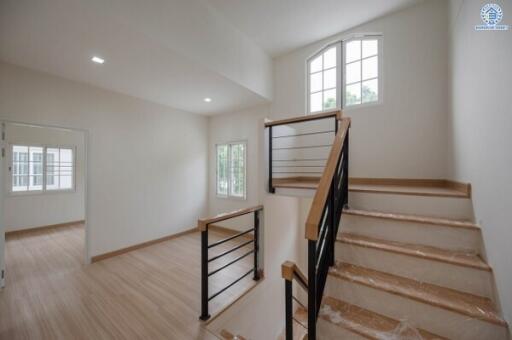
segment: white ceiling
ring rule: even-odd
[[[213,28],[200,26],[188,12],[192,11],[203,24],[208,23],[209,16],[207,6],[193,0],[152,0],[149,6],[149,1],[127,0],[12,0],[1,0],[0,5],[0,60],[90,84],[194,113],[209,114],[230,111],[267,102],[267,98],[251,89],[237,74],[228,67],[235,63],[220,64],[218,60],[230,61],[221,53],[226,50],[216,51],[211,48],[212,41],[196,43],[198,39],[212,40],[205,31],[213,32]],[[102,65],[94,64],[90,60],[93,55],[99,55],[107,61]],[[211,103],[204,103],[205,96],[213,99]],[[204,9],[204,13],[198,13],[197,5]],[[258,46],[252,42],[261,51],[261,55],[270,60]],[[187,46],[183,39],[187,39],[192,46]],[[217,29],[220,25],[213,20],[213,24]],[[246,68],[244,64],[233,67]],[[179,15],[185,16],[180,22]],[[206,54],[198,45],[206,49]],[[192,30],[186,25],[193,25]],[[220,35],[227,35],[223,30]],[[222,43],[218,38],[216,44]]]
[[[277,55],[328,36],[420,0],[175,0],[0,0],[0,60],[45,72],[191,112],[203,114],[212,114],[232,111],[268,102],[272,97],[272,61],[269,55]],[[94,64],[90,60],[94,54],[107,60],[103,65]],[[214,99],[211,103],[204,103],[205,96]]]
[[[210,5],[217,9],[228,20],[251,38],[267,52],[274,57],[348,29],[384,15],[422,1],[423,0],[207,0]]]

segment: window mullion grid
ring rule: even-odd
[[[57,188],[60,189],[61,187],[61,157],[62,157],[61,153],[61,149],[59,147],[59,157],[58,164],[57,181]]]
[[[27,191],[30,191],[30,186],[31,176],[32,168],[31,155],[31,151],[32,147],[29,146],[28,149],[27,162],[28,160],[28,174],[27,187]]]
[[[365,60],[378,56],[378,54],[373,54],[375,55],[371,55],[363,58],[362,56],[361,61]]]
[[[325,71],[324,67],[325,63],[324,57],[325,51],[322,51],[322,68],[321,84],[322,94],[321,111],[325,110],[324,109],[324,96],[325,92],[324,85],[324,77]]]
[[[43,147],[42,162],[42,177],[43,175],[42,182],[42,190],[45,191],[47,190],[46,185],[46,178],[47,170],[46,168],[47,164],[46,153],[47,147]]]
[[[360,86],[360,100],[359,104],[362,104],[363,102],[363,100],[362,81],[363,83],[362,78],[363,60],[362,58],[363,54],[363,40],[361,40],[360,45],[360,57],[361,55],[360,64],[360,81],[361,79]]]
[[[226,161],[227,166],[227,170],[226,172],[228,185],[227,188],[227,197],[231,197],[231,186],[232,170],[232,166],[231,147],[231,143],[227,144],[227,163]]]

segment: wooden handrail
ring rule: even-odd
[[[198,230],[202,231],[206,230],[206,226],[209,224],[218,222],[244,215],[257,211],[264,209],[262,204],[255,206],[226,213],[222,213],[210,218],[203,218],[198,220]]]
[[[303,122],[335,117],[339,120],[343,119],[342,118],[342,110],[335,110],[331,111],[318,114],[301,116],[297,117],[279,120],[271,121],[265,123],[265,127],[277,126],[282,125],[286,125],[294,123],[299,123]]]
[[[321,220],[322,214],[328,198],[330,188],[336,169],[337,164],[343,149],[344,141],[351,123],[350,118],[342,118],[341,121],[340,128],[336,135],[323,173],[313,200],[311,206],[306,223],[306,238],[310,240],[318,240],[318,230]]]
[[[289,281],[293,281],[293,279],[296,279],[299,284],[307,291],[308,289],[308,280],[295,263],[290,261],[285,261],[282,265],[281,270],[282,268],[282,278]]]

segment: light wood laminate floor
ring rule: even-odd
[[[200,234],[196,232],[89,265],[84,265],[84,225],[61,227],[9,236],[6,240],[6,288],[0,291],[0,339],[216,339],[198,319],[200,312]],[[252,255],[210,278],[210,295],[250,269],[253,260]],[[212,301],[210,306],[212,315],[254,284],[253,279],[249,276]],[[248,251],[249,245],[213,263],[211,270]],[[218,254],[241,241],[230,241],[214,250]],[[228,236],[219,232],[210,232],[210,243]]]

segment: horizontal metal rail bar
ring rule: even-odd
[[[305,281],[301,275],[300,275],[296,272],[293,273],[295,279],[296,279],[299,284],[304,290],[308,291],[308,284],[307,280]]]
[[[305,329],[307,330],[308,329],[307,326],[306,326],[295,318],[296,317],[292,317],[294,318],[292,319]]]
[[[323,158],[325,159],[274,159],[273,162],[278,162],[295,161],[327,161],[327,159]]]
[[[292,294],[292,299],[303,308],[307,311],[307,307],[294,296]]]
[[[213,299],[238,282],[253,272],[253,271],[252,267],[248,272],[244,274],[240,277],[228,285],[208,298],[208,302],[209,301]]]
[[[208,249],[212,248],[219,245],[244,235],[253,231],[254,231],[254,227],[250,229],[232,236],[227,238],[208,245]]]
[[[332,147],[332,144],[327,144],[325,145],[319,145],[309,146],[291,147],[274,148],[271,150],[283,150],[300,149],[304,149],[319,148],[328,147]]]
[[[207,274],[209,276],[213,275],[231,265],[241,260],[251,254],[254,253],[254,249],[240,256],[226,264],[215,270]]]
[[[249,244],[254,242],[254,240],[250,240],[235,247],[231,249],[213,257],[210,259],[208,259],[208,262],[211,262],[226,255],[239,249]]]
[[[290,172],[292,171],[285,172],[281,171],[279,172],[271,172],[274,174],[307,174],[321,174],[324,172],[318,171],[302,171]]]
[[[324,259],[325,249],[327,241],[327,239],[322,239],[324,240],[319,240],[320,244],[320,246],[318,250],[317,251],[317,260],[315,266],[315,271],[318,272],[321,263]]]
[[[273,166],[273,168],[302,168],[300,167],[307,168],[314,168],[325,167],[325,165],[281,165],[279,166]]]
[[[329,131],[324,131],[307,133],[303,133],[291,135],[273,136],[271,137],[275,139],[280,138],[296,137],[301,136],[314,135],[330,133],[335,133],[335,131],[333,130],[327,130]]]

